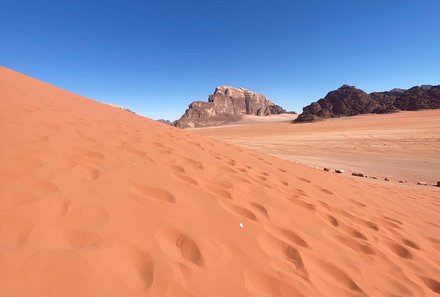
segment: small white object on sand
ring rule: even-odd
[[[242,230],[244,227],[243,223],[240,223],[239,226]]]

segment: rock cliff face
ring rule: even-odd
[[[399,89],[383,92],[375,92],[368,94],[363,91],[352,86],[344,85],[338,89],[330,92],[323,98],[303,108],[303,113],[299,115],[295,122],[309,122],[325,118],[345,116],[350,116],[369,113],[386,113],[395,112],[401,110],[408,110],[431,109],[440,108],[440,86],[418,86],[407,90]]]
[[[424,85],[419,87],[418,86],[411,88],[406,91],[400,96],[397,97],[394,103],[395,107],[401,110],[410,110],[431,109],[435,109],[440,108],[440,85],[434,86]]]
[[[189,128],[221,125],[233,122],[239,120],[242,115],[250,115],[265,116],[273,114],[279,114],[287,112],[283,108],[273,103],[263,95],[254,93],[243,88],[237,88],[226,86],[220,86],[215,89],[215,92],[208,97],[208,102],[198,101],[192,102],[181,118],[173,123],[174,126],[182,128]]]

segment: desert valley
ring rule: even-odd
[[[335,169],[342,169],[348,174],[361,173],[371,179],[386,180],[414,185],[418,183],[436,186],[439,178],[440,166],[440,110],[424,110],[422,111],[408,111],[390,114],[373,114],[331,119],[315,123],[299,124],[293,125],[289,122],[295,119],[296,115],[280,115],[270,116],[262,119],[252,116],[247,116],[241,121],[226,126],[195,129],[191,132],[260,151],[264,153],[284,159],[298,162],[320,170],[328,167],[333,173]]]
[[[435,186],[440,177],[439,110],[406,111],[397,113],[336,118],[306,124],[290,124],[296,115],[282,115],[284,110],[243,89],[237,93],[244,98],[256,98],[265,107],[254,109],[252,104],[243,105],[257,114],[233,119],[233,125],[184,130],[145,118],[134,113],[76,95],[1,66],[0,71],[0,180],[0,296],[199,296],[257,296],[261,297],[310,296],[440,296],[440,188]],[[323,171],[323,167],[346,169],[344,174]],[[360,172],[378,179],[352,177],[350,172]],[[220,88],[217,96],[233,96]],[[428,185],[416,185],[417,180],[424,180]]]

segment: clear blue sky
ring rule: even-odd
[[[418,84],[440,84],[440,0],[407,1],[403,0],[285,0],[164,1],[112,0],[38,1],[0,0],[0,64],[93,99],[123,105],[143,115],[154,118],[178,119],[192,100],[205,100],[217,85],[241,86],[263,94],[289,110],[300,111],[302,107],[324,96],[329,91],[345,83],[358,86],[368,92],[398,87],[405,88]]]

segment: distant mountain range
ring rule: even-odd
[[[416,86],[406,90],[396,88],[389,91],[381,92],[375,92],[368,94],[354,86],[344,85],[338,89],[330,92],[323,98],[303,108],[303,111],[294,122],[312,122],[320,119],[345,116],[352,116],[360,114],[377,113],[388,113],[406,110],[435,109],[440,108],[440,85],[434,86],[428,85]]]
[[[331,91],[323,98],[303,108],[303,111],[294,122],[296,123],[311,122],[327,118],[350,116],[373,113],[381,114],[407,110],[436,109],[440,107],[440,85],[433,86],[429,85],[416,86],[409,89],[403,89],[395,88],[389,91],[367,93],[353,86],[343,85],[339,89]],[[263,116],[287,113],[285,109],[274,103],[262,94],[255,93],[246,89],[227,86],[218,86],[213,94],[209,95],[208,101],[195,101],[190,104],[181,118],[171,123],[162,119],[157,121],[182,128],[189,128],[225,125],[240,120],[243,115],[252,115]]]

